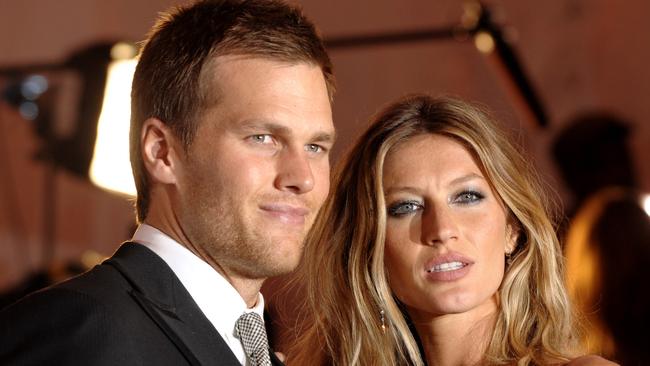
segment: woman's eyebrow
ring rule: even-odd
[[[485,181],[484,177],[478,174],[474,173],[469,173],[471,174],[464,175],[460,177],[454,179],[449,182],[449,185],[456,185],[464,183],[470,181],[478,179]]]

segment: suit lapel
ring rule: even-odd
[[[114,267],[123,274],[132,287],[130,293],[133,298],[176,346],[185,357],[191,365],[223,365],[242,366],[225,342],[199,308],[173,272],[162,259],[146,247],[136,243],[125,243],[118,250],[112,258],[104,263]]]

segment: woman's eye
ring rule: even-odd
[[[407,215],[417,211],[422,208],[422,203],[415,201],[406,201],[402,202],[399,202],[392,205],[388,208],[388,215],[395,217],[399,217]]]
[[[484,197],[480,192],[472,191],[463,191],[455,196],[452,201],[453,203],[466,204],[471,204],[476,203],[482,200]]]

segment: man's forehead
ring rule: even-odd
[[[261,67],[282,68],[298,66],[306,66],[319,70],[325,87],[329,96],[330,93],[325,76],[317,63],[305,60],[298,60],[292,61],[260,55],[244,54],[226,54],[213,56],[206,60],[201,70],[199,84],[201,94],[205,96],[205,101],[218,101],[220,96],[222,96],[229,91],[223,89],[224,80],[232,77],[234,73],[241,73],[245,70],[257,69]],[[255,64],[255,68],[250,67]]]
[[[204,107],[210,108],[226,99],[235,99],[230,102],[254,104],[263,101],[271,102],[270,98],[275,98],[275,101],[286,103],[286,98],[292,98],[298,103],[301,98],[309,101],[309,109],[316,111],[320,109],[331,114],[331,103],[325,79],[321,69],[317,65],[307,62],[292,63],[264,58],[241,55],[216,56],[211,62],[204,67],[199,85],[201,101]]]

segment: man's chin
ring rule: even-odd
[[[287,263],[273,263],[265,262],[263,268],[259,267],[252,269],[247,276],[252,279],[256,279],[265,280],[271,278],[277,277],[288,274],[294,271],[297,266],[287,265]]]
[[[287,274],[293,272],[297,267],[302,257],[302,247],[300,251],[296,251],[286,252],[279,251],[268,256],[265,265],[269,270],[268,272],[271,274],[269,277],[273,277]]]
[[[279,254],[275,259],[274,267],[277,273],[276,275],[280,275],[290,273],[296,269],[302,257],[301,252],[299,253],[294,253],[283,255],[279,253]]]
[[[254,257],[248,256],[250,263],[248,266],[249,271],[265,278],[273,277],[283,275],[291,272],[295,270],[299,264],[302,257],[304,237],[302,233],[294,235],[285,233],[266,232],[266,239],[258,233],[257,240],[259,245],[257,247],[259,251]],[[243,262],[242,265],[247,266]]]

